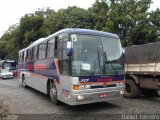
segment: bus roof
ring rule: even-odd
[[[63,29],[53,34],[52,34],[49,36],[45,38],[41,38],[32,43],[31,45],[26,48],[23,49],[18,52],[21,52],[36,45],[48,40],[49,39],[59,34],[64,33],[83,34],[90,35],[105,36],[107,37],[119,39],[118,35],[106,32],[95,30],[88,29],[74,28],[65,28],[67,29]]]

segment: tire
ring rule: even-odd
[[[57,105],[61,102],[57,99],[57,90],[56,86],[54,82],[50,82],[49,91],[50,98],[52,103],[56,105]]]
[[[26,85],[26,83],[25,76],[23,74],[22,79],[22,84],[24,87],[25,88],[29,87]]]
[[[147,89],[143,89],[142,92],[143,96],[146,97],[151,97],[158,96],[158,91],[157,90]]]
[[[138,85],[136,85],[134,81],[130,79],[127,79],[125,82],[125,86],[124,97],[129,98],[134,98],[140,96],[140,89]]]

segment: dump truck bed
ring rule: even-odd
[[[156,75],[160,75],[160,42],[155,42],[157,43],[152,43],[141,45],[136,45],[128,47],[125,48],[125,61],[126,59],[125,69],[126,73],[133,74],[141,74]]]

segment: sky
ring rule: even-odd
[[[75,6],[75,5],[82,8],[87,9],[87,8],[92,6],[95,1],[96,0],[0,0],[0,17],[1,15],[0,22],[0,38],[8,28],[12,25],[19,23],[20,18],[26,14],[29,13],[33,13],[40,8],[45,8],[49,7],[50,9],[54,9],[56,11],[61,8],[67,8],[69,6]],[[160,0],[151,0],[153,1],[153,5],[152,3],[150,10],[154,10],[160,6]]]

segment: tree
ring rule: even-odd
[[[151,12],[150,14],[150,18],[149,16],[151,26],[155,29],[154,33],[155,33],[156,40],[159,41],[160,41],[160,10],[158,7],[156,10]]]
[[[17,59],[17,54],[19,50],[27,46],[33,42],[34,41],[44,36],[43,35],[41,28],[42,24],[43,26],[44,18],[48,16],[48,15],[52,10],[51,11],[48,7],[46,10],[41,10],[35,11],[35,13],[30,14],[26,14],[20,19],[20,23],[18,24],[16,24],[10,27],[9,28],[1,38],[0,40],[0,44],[2,44],[2,41],[8,42],[5,44],[5,48],[2,49],[0,48],[3,53],[8,54],[2,57],[4,58],[9,57],[7,58]]]
[[[46,17],[44,23],[42,27],[43,34],[44,33],[46,34],[44,35],[49,35],[54,33],[64,28],[88,28],[93,29],[93,20],[91,15],[88,11],[78,7],[74,6],[73,7],[69,7],[66,9],[60,9],[58,12],[52,11],[50,15],[48,15],[47,19]]]
[[[150,24],[149,15],[148,9],[149,9],[151,2],[151,0],[108,0],[107,3],[108,1],[107,5],[109,5],[109,11],[107,12],[108,16],[106,20],[106,24],[102,29],[105,31],[112,32],[118,34],[120,37],[124,46],[128,46],[134,44],[139,45],[137,44],[142,44],[150,42],[155,42],[156,40],[155,35],[155,31],[154,27]]]
[[[104,0],[101,1],[97,0],[96,0],[92,7],[88,9],[89,12],[92,16],[93,21],[92,19],[93,23],[92,21],[94,28],[94,29],[99,30],[103,30],[101,29],[105,26],[107,19],[109,16],[108,17],[109,7],[108,2],[107,2]]]

